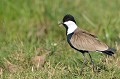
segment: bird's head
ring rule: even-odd
[[[69,14],[68,14],[64,16],[62,22],[58,23],[60,24],[67,25],[67,26],[72,23],[75,23],[76,25],[76,22],[73,16]]]
[[[68,14],[64,16],[62,22],[58,23],[60,24],[64,24],[63,25],[66,29],[67,33],[69,33],[70,31],[70,33],[74,31],[77,27],[76,22],[73,16],[69,14]]]
[[[76,22],[73,16],[69,14],[68,14],[64,16],[63,20],[63,24],[66,24],[68,22],[69,24],[70,21],[76,23]]]

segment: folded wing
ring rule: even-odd
[[[99,41],[95,35],[91,34],[86,31],[80,29],[76,29],[70,40],[71,44],[77,49],[80,50],[93,51],[103,51],[108,49],[108,46],[100,41]]]

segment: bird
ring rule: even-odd
[[[85,53],[87,53],[89,55],[91,62],[93,66],[93,72],[94,70],[94,63],[91,55],[89,54],[92,52],[99,52],[107,55],[112,56],[116,50],[115,49],[110,47],[101,41],[99,40],[97,36],[91,33],[89,33],[89,32],[78,27],[76,22],[74,18],[71,14],[66,14],[63,18],[63,19],[59,24],[59,25],[61,24],[65,27],[66,31],[66,35],[68,44],[74,49],[82,53],[82,54],[84,58],[84,60],[80,71],[80,75],[82,73],[84,65],[85,65],[86,61]]]

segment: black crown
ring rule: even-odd
[[[68,14],[64,16],[63,21],[64,22],[68,21],[72,21],[76,23],[76,22],[73,16],[69,14]]]

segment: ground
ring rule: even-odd
[[[64,1],[60,0],[18,0],[1,0],[0,3],[0,78],[3,79],[107,79],[119,79],[120,77],[120,0],[113,0],[115,1],[109,0],[91,0],[93,1],[87,0],[68,0]],[[98,40],[99,39],[111,47],[113,47],[117,49],[117,50],[114,55],[110,57],[100,53],[96,52],[91,52],[92,57],[95,63],[96,68],[96,72],[94,72],[93,73],[91,64],[89,61],[89,57],[86,53],[86,55],[88,62],[86,66],[84,68],[82,75],[80,75],[80,69],[82,65],[83,59],[83,57],[81,53],[74,50],[69,46],[66,40],[65,29],[63,26],[59,27],[58,22],[62,20],[62,19],[65,14],[71,14],[75,17],[77,24],[80,28],[84,29],[98,36]]]

